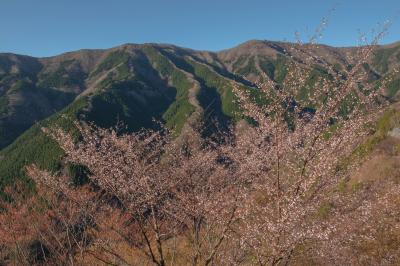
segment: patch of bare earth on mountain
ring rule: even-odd
[[[352,183],[361,183],[380,182],[391,181],[400,182],[400,138],[399,138],[389,136],[379,143],[376,148],[371,154],[367,160],[361,165],[357,172],[352,175],[351,180]]]

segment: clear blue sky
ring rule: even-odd
[[[214,51],[232,47],[247,40],[254,39],[282,40],[293,41],[296,30],[306,36],[314,29],[333,6],[337,5],[337,10],[331,16],[328,27],[321,42],[336,46],[353,46],[357,40],[357,30],[368,31],[380,22],[396,17],[400,11],[400,0],[282,0],[278,1],[262,0],[153,0],[138,1],[134,0],[0,0],[0,52],[11,52],[39,56],[48,56],[83,48],[107,48],[126,43],[142,43],[147,42],[170,43],[190,48]],[[400,40],[400,21],[398,17],[383,42],[388,43]]]

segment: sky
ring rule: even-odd
[[[243,42],[254,39],[284,41],[295,41],[295,31],[299,32],[304,41],[312,34],[324,17],[329,16],[328,24],[322,38],[318,42],[335,46],[356,46],[360,30],[370,36],[373,28],[380,28],[379,24],[389,20],[393,23],[382,43],[400,42],[400,0],[282,0],[278,1],[264,0],[149,0],[142,1],[132,0],[0,0],[0,52],[9,52],[41,57],[56,55],[64,52],[87,48],[108,48],[127,43],[168,43],[199,50],[217,51],[233,47]]]

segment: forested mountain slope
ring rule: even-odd
[[[305,49],[297,49],[297,44],[265,41],[250,41],[234,48],[218,52],[195,51],[170,45],[152,44],[135,45],[129,44],[105,50],[82,50],[48,58],[39,58],[10,54],[0,54],[0,150],[0,188],[12,184],[15,178],[27,179],[24,173],[24,165],[35,163],[43,168],[55,171],[61,170],[69,171],[71,176],[77,175],[74,167],[63,165],[61,149],[41,131],[42,127],[60,126],[67,130],[75,131],[71,121],[78,119],[89,121],[103,127],[111,127],[122,121],[128,131],[136,131],[143,127],[148,128],[157,126],[154,120],[160,121],[173,130],[176,137],[185,134],[185,126],[189,123],[200,128],[202,134],[209,135],[214,131],[216,120],[222,128],[243,118],[232,91],[232,86],[236,85],[255,94],[259,93],[254,84],[268,79],[283,86],[289,78],[288,73],[296,62],[295,66],[306,71],[307,75],[304,88],[293,96],[294,100],[312,109],[316,106],[307,106],[307,98],[317,84],[318,77],[328,76],[327,65],[339,72],[344,69],[349,69],[356,63],[353,58],[358,48],[336,48],[323,45],[310,45]],[[374,54],[364,68],[366,79],[362,82],[378,84],[387,77],[391,78],[383,95],[392,101],[396,101],[400,84],[400,77],[395,70],[400,64],[400,42],[390,45],[376,47]],[[307,56],[319,57],[319,62],[311,67],[304,61]]]

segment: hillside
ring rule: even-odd
[[[174,131],[176,137],[185,134],[185,125],[189,123],[201,126],[201,134],[208,135],[214,131],[214,122],[218,121],[219,125],[223,127],[242,119],[239,108],[235,103],[231,85],[238,84],[242,89],[258,94],[253,83],[265,81],[266,76],[277,84],[286,84],[289,63],[296,62],[297,67],[310,71],[304,89],[293,98],[307,107],[307,95],[314,87],[318,77],[327,75],[326,66],[331,66],[339,72],[345,68],[351,68],[355,63],[352,59],[358,48],[336,48],[323,45],[310,45],[306,51],[291,49],[297,44],[265,41],[250,41],[234,48],[218,52],[195,51],[170,45],[148,44],[139,45],[129,44],[105,50],[82,50],[48,58],[35,58],[11,54],[0,54],[0,150],[0,188],[13,183],[16,178],[26,179],[23,166],[33,163],[51,171],[68,170],[72,178],[78,175],[72,166],[66,167],[62,161],[62,152],[58,146],[41,132],[41,127],[61,126],[65,129],[75,131],[72,122],[75,118],[93,122],[103,127],[110,127],[122,121],[129,131],[136,131],[143,127],[148,128],[157,126],[153,119],[161,121]],[[396,75],[388,85],[384,94],[392,101],[396,101],[400,84],[400,77],[393,70],[400,65],[400,43],[377,47],[376,51],[368,64],[363,65],[368,77],[363,82],[378,84],[387,77]],[[303,61],[309,53],[321,59],[311,70]]]

